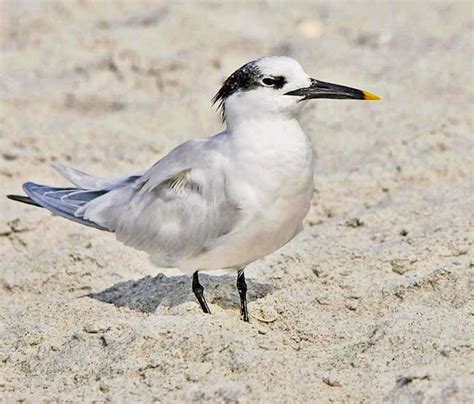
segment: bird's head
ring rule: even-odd
[[[269,56],[252,61],[244,65],[229,76],[213,99],[213,103],[217,103],[225,120],[254,119],[260,119],[265,117],[286,116],[292,117],[295,112],[300,101],[319,98],[369,100],[379,100],[379,97],[367,92],[344,86],[329,83],[314,79],[307,75],[301,65],[295,60],[289,57],[277,56]]]

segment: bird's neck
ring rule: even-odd
[[[240,103],[237,108],[236,106],[226,107],[225,114],[225,122],[229,131],[237,130],[239,128],[250,126],[266,126],[275,124],[280,125],[286,125],[290,122],[292,123],[296,122],[296,115],[294,111],[265,110],[251,109],[249,104],[245,109]]]
[[[311,147],[309,139],[304,133],[301,128],[298,121],[294,118],[281,116],[279,117],[273,116],[273,117],[254,119],[242,119],[238,121],[227,124],[227,132],[231,135],[235,142],[243,147],[260,148],[271,150],[288,148],[289,149]]]

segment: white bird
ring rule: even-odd
[[[76,187],[58,188],[27,182],[22,186],[27,196],[7,195],[10,199],[43,207],[55,214],[88,226],[115,233],[118,240],[150,255],[153,262],[160,267],[176,267],[193,277],[192,285],[193,291],[203,311],[210,313],[198,276],[200,270],[234,269],[237,273],[237,286],[240,297],[242,319],[248,321],[244,268],[250,263],[275,251],[293,239],[302,228],[302,222],[309,209],[313,190],[313,153],[310,141],[299,125],[296,115],[300,101],[318,98],[373,100],[380,98],[370,93],[310,78],[297,61],[289,57],[269,56],[247,63],[228,77],[212,101],[221,108],[226,130],[210,138],[188,141],[178,146],[144,173],[113,179],[98,178],[62,165],[55,165],[56,169]]]

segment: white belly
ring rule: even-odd
[[[198,256],[192,257],[180,265],[181,269],[188,273],[197,269],[209,270],[240,267],[275,251],[291,240],[301,229],[303,220],[309,210],[313,188],[313,156],[309,140],[301,133],[296,134],[290,147],[286,144],[276,148],[274,144],[260,143],[260,150],[248,150],[239,145],[230,165],[228,178],[233,178],[228,185],[229,198],[237,203],[242,212],[242,218],[236,230],[216,240],[216,244]]]
[[[311,199],[307,195],[291,200],[277,202],[252,220],[246,220],[238,230],[220,238],[217,244],[200,255],[191,258],[182,263],[180,267],[184,272],[194,272],[196,268],[206,270],[214,270],[228,268],[236,268],[244,266],[275,251],[287,243],[296,236],[302,227],[302,221],[309,209]]]

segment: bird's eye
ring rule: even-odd
[[[274,86],[277,82],[277,80],[269,77],[267,77],[262,80],[262,83],[267,86]]]

